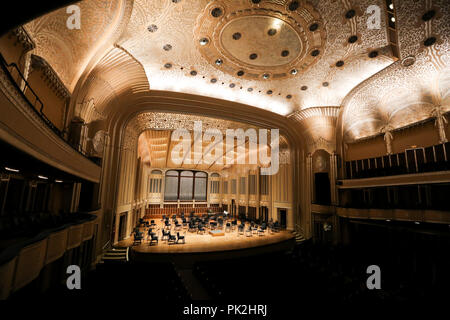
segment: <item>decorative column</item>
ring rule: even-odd
[[[313,183],[312,174],[313,176],[312,163],[312,154],[308,153],[306,157],[306,175],[305,173],[306,181],[306,195],[305,199],[306,203],[306,211],[305,216],[307,217],[308,221],[305,225],[305,233],[306,237],[309,237],[312,233],[312,224],[311,209],[313,186],[312,181]]]
[[[386,145],[387,154],[390,155],[393,153],[392,150],[392,146],[393,136],[391,132],[393,129],[390,125],[386,125],[381,128],[380,132],[384,134],[384,138]]]
[[[439,142],[441,143],[445,143],[448,141],[446,137],[445,126],[448,123],[447,120],[443,114],[441,105],[436,105],[432,111],[431,115],[436,118],[435,123],[436,128],[437,126],[439,137]]]
[[[331,204],[333,205],[337,205],[337,190],[336,186],[337,172],[337,156],[335,152],[334,152],[330,154],[330,182],[331,200]]]

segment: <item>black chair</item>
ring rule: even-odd
[[[154,233],[153,233],[150,235],[151,237],[149,244],[150,245],[152,245],[155,240],[157,244],[158,242],[158,236]]]
[[[151,220],[150,224],[150,228],[156,227],[155,220]]]
[[[196,232],[197,230],[196,226],[195,226],[194,222],[191,221],[189,224],[188,232]]]
[[[179,231],[178,233],[177,231],[177,238],[176,243],[180,242],[178,241],[183,241],[184,244],[185,242],[185,237],[184,235],[180,235]]]
[[[244,234],[244,230],[245,226],[244,224],[240,224],[238,227],[238,234],[242,234],[242,235]]]
[[[199,233],[204,234],[205,230],[202,224],[199,224],[197,229],[197,233]]]
[[[175,220],[175,228],[174,226],[175,231],[178,231],[182,229],[182,225],[180,224],[179,224],[178,220]]]
[[[171,242],[175,244],[176,242],[176,236],[171,234],[169,231],[168,236],[168,243],[172,243]]]
[[[133,245],[141,244],[143,239],[143,237],[142,233],[138,231],[134,233],[134,238]]]
[[[226,223],[225,232],[230,232],[231,230],[231,223],[228,222]]]
[[[170,232],[166,232],[163,228],[162,231],[162,238],[160,239],[165,240],[165,239],[168,240],[169,238],[169,236]]]
[[[165,228],[169,229],[169,231],[171,227],[171,223],[170,225],[169,220],[165,220]]]

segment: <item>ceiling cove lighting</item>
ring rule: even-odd
[[[55,180],[56,183],[63,183],[63,181],[61,180]]]
[[[38,175],[38,178],[45,180],[48,180],[48,177],[40,175]]]
[[[20,171],[20,170],[7,167],[5,167],[5,170],[12,172],[16,172],[16,173]]]

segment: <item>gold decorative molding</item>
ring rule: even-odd
[[[57,96],[63,99],[70,99],[71,95],[69,91],[61,80],[57,74],[49,64],[41,57],[31,54],[31,68],[29,74],[35,70],[41,71],[43,76],[44,76],[44,80],[54,92]]]

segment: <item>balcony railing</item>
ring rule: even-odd
[[[73,145],[67,141],[65,131],[62,131],[51,122],[45,113],[45,107],[42,101],[36,93],[32,88],[20,70],[16,63],[7,63],[2,54],[0,52],[0,65],[2,69],[5,73],[11,82],[22,95],[25,100],[29,106],[31,110],[37,114],[42,120],[46,125],[50,129],[67,144],[69,145],[76,151],[85,157],[92,161],[89,157],[89,153],[85,149],[78,145]]]

